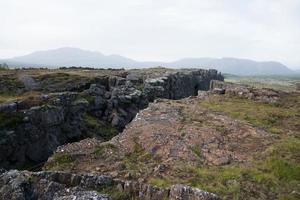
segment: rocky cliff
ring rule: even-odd
[[[197,94],[198,90],[209,90],[209,85],[211,80],[223,80],[222,76],[214,70],[181,70],[177,71],[167,71],[153,75],[137,72],[126,73],[121,75],[97,76],[90,80],[83,83],[81,81],[78,87],[73,82],[66,85],[73,91],[55,92],[62,91],[60,87],[54,87],[53,83],[46,89],[45,85],[47,80],[44,75],[42,79],[34,78],[41,83],[35,84],[42,93],[33,97],[10,103],[0,104],[0,167],[9,168],[21,167],[25,165],[31,165],[45,161],[57,147],[63,144],[80,140],[89,137],[95,137],[102,141],[107,140],[119,133],[134,118],[138,111],[146,107],[148,103],[157,98],[162,98],[177,99]]]

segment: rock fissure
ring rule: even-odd
[[[204,70],[185,70],[165,72],[163,74],[149,75],[145,75],[129,73],[125,76],[109,76],[95,77],[89,84],[77,78],[79,82],[78,86],[67,84],[68,91],[61,91],[61,88],[56,89],[52,86],[43,90],[52,92],[38,95],[31,99],[27,99],[0,105],[0,117],[6,120],[0,124],[1,127],[0,132],[1,137],[0,146],[0,167],[7,168],[19,168],[31,163],[40,163],[46,160],[55,151],[58,146],[71,142],[74,142],[89,137],[96,137],[102,141],[106,141],[116,135],[124,129],[126,125],[134,119],[139,110],[146,108],[148,104],[158,98],[174,99],[178,99],[194,95],[200,90],[209,90],[210,80],[223,80],[223,76],[215,70]],[[36,78],[35,83],[39,85],[38,89],[42,89],[50,75],[44,77],[40,80]]]

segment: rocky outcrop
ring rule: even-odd
[[[79,176],[75,176],[71,174],[65,174],[53,173],[41,172],[37,173],[23,172],[13,170],[3,173],[0,177],[0,199],[3,200],[7,199],[18,200],[60,200],[83,199],[81,200],[87,199],[108,200],[112,199],[106,194],[102,194],[95,191],[90,190],[82,188],[81,185],[83,185],[88,188],[90,186],[87,184],[97,184],[94,186],[109,185],[112,180],[108,178],[104,177],[96,177],[92,180],[96,180],[97,182],[86,181]],[[74,177],[74,180],[69,179],[67,178]]]
[[[184,180],[194,179],[195,173],[192,169],[196,170],[197,166],[222,166],[240,164],[249,162],[257,152],[262,152],[274,141],[275,137],[271,134],[248,123],[234,119],[221,113],[215,112],[200,105],[200,102],[203,101],[202,96],[196,96],[174,101],[175,100],[157,99],[154,103],[150,103],[148,107],[139,112],[131,123],[127,125],[123,132],[106,142],[99,143],[94,139],[88,139],[59,147],[53,156],[49,158],[43,168],[47,170],[56,170],[71,171],[74,173],[96,173],[116,177],[114,178],[139,180],[142,182],[151,182],[151,177],[155,177],[176,183],[184,176]],[[67,165],[58,162],[61,157],[71,158]]]
[[[89,137],[96,137],[101,140],[107,140],[114,136],[124,128],[135,116],[139,110],[146,108],[149,102],[157,98],[161,98],[178,99],[196,94],[199,89],[208,90],[210,80],[223,80],[223,77],[214,70],[182,70],[180,71],[171,71],[160,74],[155,77],[142,74],[134,74],[125,76],[101,76],[93,78],[89,85],[85,82],[84,87],[78,86],[82,89],[72,92],[68,91],[64,92],[44,94],[21,100],[12,103],[0,105],[0,120],[0,167],[9,168],[21,167],[24,165],[39,163],[45,161],[57,147],[63,144],[80,140]]]
[[[160,200],[164,199],[177,200],[219,200],[220,198],[213,194],[192,187],[181,185],[175,185],[170,188],[161,188],[133,181],[129,181],[115,180],[107,176],[85,175],[81,175],[59,172],[31,172],[13,170],[0,174],[0,199],[23,200],[33,200],[37,199],[42,200],[66,200],[77,199],[84,200],[88,199],[105,200],[110,200],[114,195],[118,194],[119,196],[123,195],[123,199],[127,199]]]
[[[187,70],[187,71],[173,73],[160,77],[147,79],[145,82],[145,86],[144,91],[152,102],[156,98],[178,99],[194,95],[197,95],[198,90],[209,90],[209,85],[211,80],[218,80],[223,81],[223,77],[215,70],[201,70],[191,71]]]
[[[173,185],[170,190],[170,192],[169,199],[174,200],[213,200],[220,199],[215,195],[211,193],[206,192],[202,190],[183,185]]]
[[[258,89],[254,88],[244,85],[237,84],[224,82],[223,81],[213,80],[210,84],[210,89],[212,93],[219,94],[225,94],[234,95],[246,98],[264,102],[269,103],[276,103],[279,99],[279,92],[272,89],[265,88],[261,89]]]

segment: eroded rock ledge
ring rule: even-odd
[[[0,199],[23,200],[33,200],[37,199],[44,200],[71,200],[75,199],[82,200],[90,199],[99,200],[108,200],[116,198],[121,199],[120,196],[124,199],[159,200],[165,199],[176,200],[219,200],[220,198],[213,194],[192,187],[181,185],[174,185],[169,188],[161,188],[138,182],[117,180],[107,176],[86,175],[82,175],[60,172],[48,172],[44,171],[40,172],[33,172],[12,170],[0,173]]]
[[[172,70],[157,74],[150,74],[129,73],[125,76],[101,76],[93,78],[90,82],[85,82],[83,86],[73,87],[72,91],[48,93],[34,96],[33,98],[25,99],[12,103],[0,105],[0,116],[1,120],[0,127],[0,167],[7,168],[18,168],[25,165],[39,163],[45,161],[53,152],[60,145],[80,140],[89,137],[95,137],[103,141],[110,139],[124,129],[125,125],[129,123],[141,109],[147,107],[148,103],[158,98],[178,99],[197,94],[198,90],[209,90],[209,85],[211,80],[223,80],[223,76],[215,70]],[[43,77],[41,86],[45,85]],[[77,91],[73,88],[79,88]]]

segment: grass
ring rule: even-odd
[[[17,98],[15,95],[2,94],[1,96],[0,94],[0,104],[3,103],[15,101]]]
[[[146,151],[140,146],[136,143],[134,150],[130,153],[125,154],[125,156],[123,157],[119,166],[119,173],[125,175],[130,174],[130,178],[137,179],[141,177],[141,175],[150,174],[151,174],[153,170],[159,163],[160,162],[158,158],[156,158],[150,153]]]
[[[83,120],[82,122],[85,126],[87,130],[87,135],[92,136],[100,137],[106,141],[117,135],[119,132],[116,127],[113,126],[109,124],[105,123],[101,121],[95,117],[87,113],[86,112],[83,116]]]
[[[234,163],[222,166],[209,166],[201,164],[196,166],[181,164],[177,164],[169,172],[162,177],[153,177],[148,180],[149,183],[158,186],[165,187],[172,184],[180,183],[190,185],[211,192],[215,193],[225,199],[291,199],[293,200],[300,199],[300,139],[299,134],[300,110],[300,99],[299,94],[291,93],[283,95],[277,104],[270,104],[232,96],[214,96],[198,104],[217,112],[221,112],[234,118],[241,120],[268,131],[279,136],[277,140],[263,152],[256,152],[251,160],[245,163]],[[220,126],[215,129],[222,134],[226,134],[227,130],[226,127]],[[191,147],[191,150],[197,155],[201,156],[201,150],[199,153],[197,148]]]
[[[191,151],[198,157],[201,158],[202,156],[201,150],[200,146],[194,146],[190,147]]]
[[[57,91],[55,92],[70,91],[79,91],[85,89],[86,85],[91,81],[91,78],[77,74],[73,74],[65,72],[57,71],[53,73],[40,74],[34,75],[32,76],[36,82],[40,84],[43,91],[46,92],[52,92]]]
[[[137,89],[141,91],[144,91],[144,83],[142,83],[138,85],[137,84],[136,89]]]
[[[14,73],[10,73],[8,74],[0,74],[0,89],[1,87],[0,94],[2,96],[13,96],[18,95],[23,92],[25,91],[25,85],[20,81],[18,79],[17,75]]]
[[[287,128],[293,128],[286,123],[289,121],[298,122],[300,119],[298,115],[300,104],[297,100],[298,97],[293,97],[294,102],[291,105],[287,106],[288,102],[290,103],[290,100],[285,101],[285,99],[277,104],[272,104],[260,102],[238,97],[227,95],[222,96],[214,96],[205,101],[199,102],[200,106],[202,106],[218,112],[222,112],[231,117],[237,119],[247,122],[257,127],[265,129],[270,132],[277,134],[285,132]],[[284,97],[287,98],[292,98],[290,97]]]
[[[6,103],[24,100],[26,100],[31,103],[32,103],[36,102],[39,97],[40,97],[41,93],[36,91],[28,91],[30,92],[25,92],[21,94],[18,95],[14,94],[0,94],[0,104],[2,103]]]
[[[119,149],[116,146],[110,143],[106,143],[106,144],[99,145],[94,151],[95,152],[91,152],[93,153],[91,154],[94,159],[101,157],[104,157],[105,156],[107,152],[115,152]]]
[[[268,88],[287,92],[291,92],[296,90],[297,89],[297,85],[300,81],[300,75],[288,76],[271,75],[257,76],[238,76],[229,74],[225,74],[225,81],[234,83],[243,84],[256,88]]]
[[[143,164],[148,164],[146,163],[153,160],[152,154],[151,154],[143,149],[143,148],[136,143],[134,147],[134,148],[133,152],[129,153],[125,155],[122,162],[125,167],[125,169],[130,170],[136,170],[140,168]],[[139,165],[140,163],[141,165]]]
[[[110,195],[111,199],[112,200],[131,200],[133,199],[133,195],[127,192],[121,191],[118,189],[116,184],[112,183],[113,184],[109,184],[103,185],[104,186],[98,188],[97,190],[99,193],[106,194]],[[136,197],[135,199],[137,199]]]
[[[171,185],[167,180],[160,178],[150,178],[148,181],[149,184],[159,187],[161,187],[165,188],[170,186]]]
[[[47,162],[45,166],[43,167],[47,170],[61,170],[70,169],[73,164],[74,160],[71,155],[63,153],[57,153],[52,156],[52,160]]]
[[[261,153],[257,153],[256,157],[249,163],[245,164],[235,164],[223,166],[201,166],[197,167],[189,166],[186,168],[181,168],[182,172],[177,172],[171,175],[157,178],[158,177],[149,178],[148,183],[161,187],[167,187],[172,184],[179,183],[187,184],[217,194],[225,199],[266,199],[267,197],[273,199],[296,199],[300,197],[300,138],[284,138],[278,143],[271,146],[265,151]],[[191,178],[185,178],[179,177],[179,173],[183,173]]]

